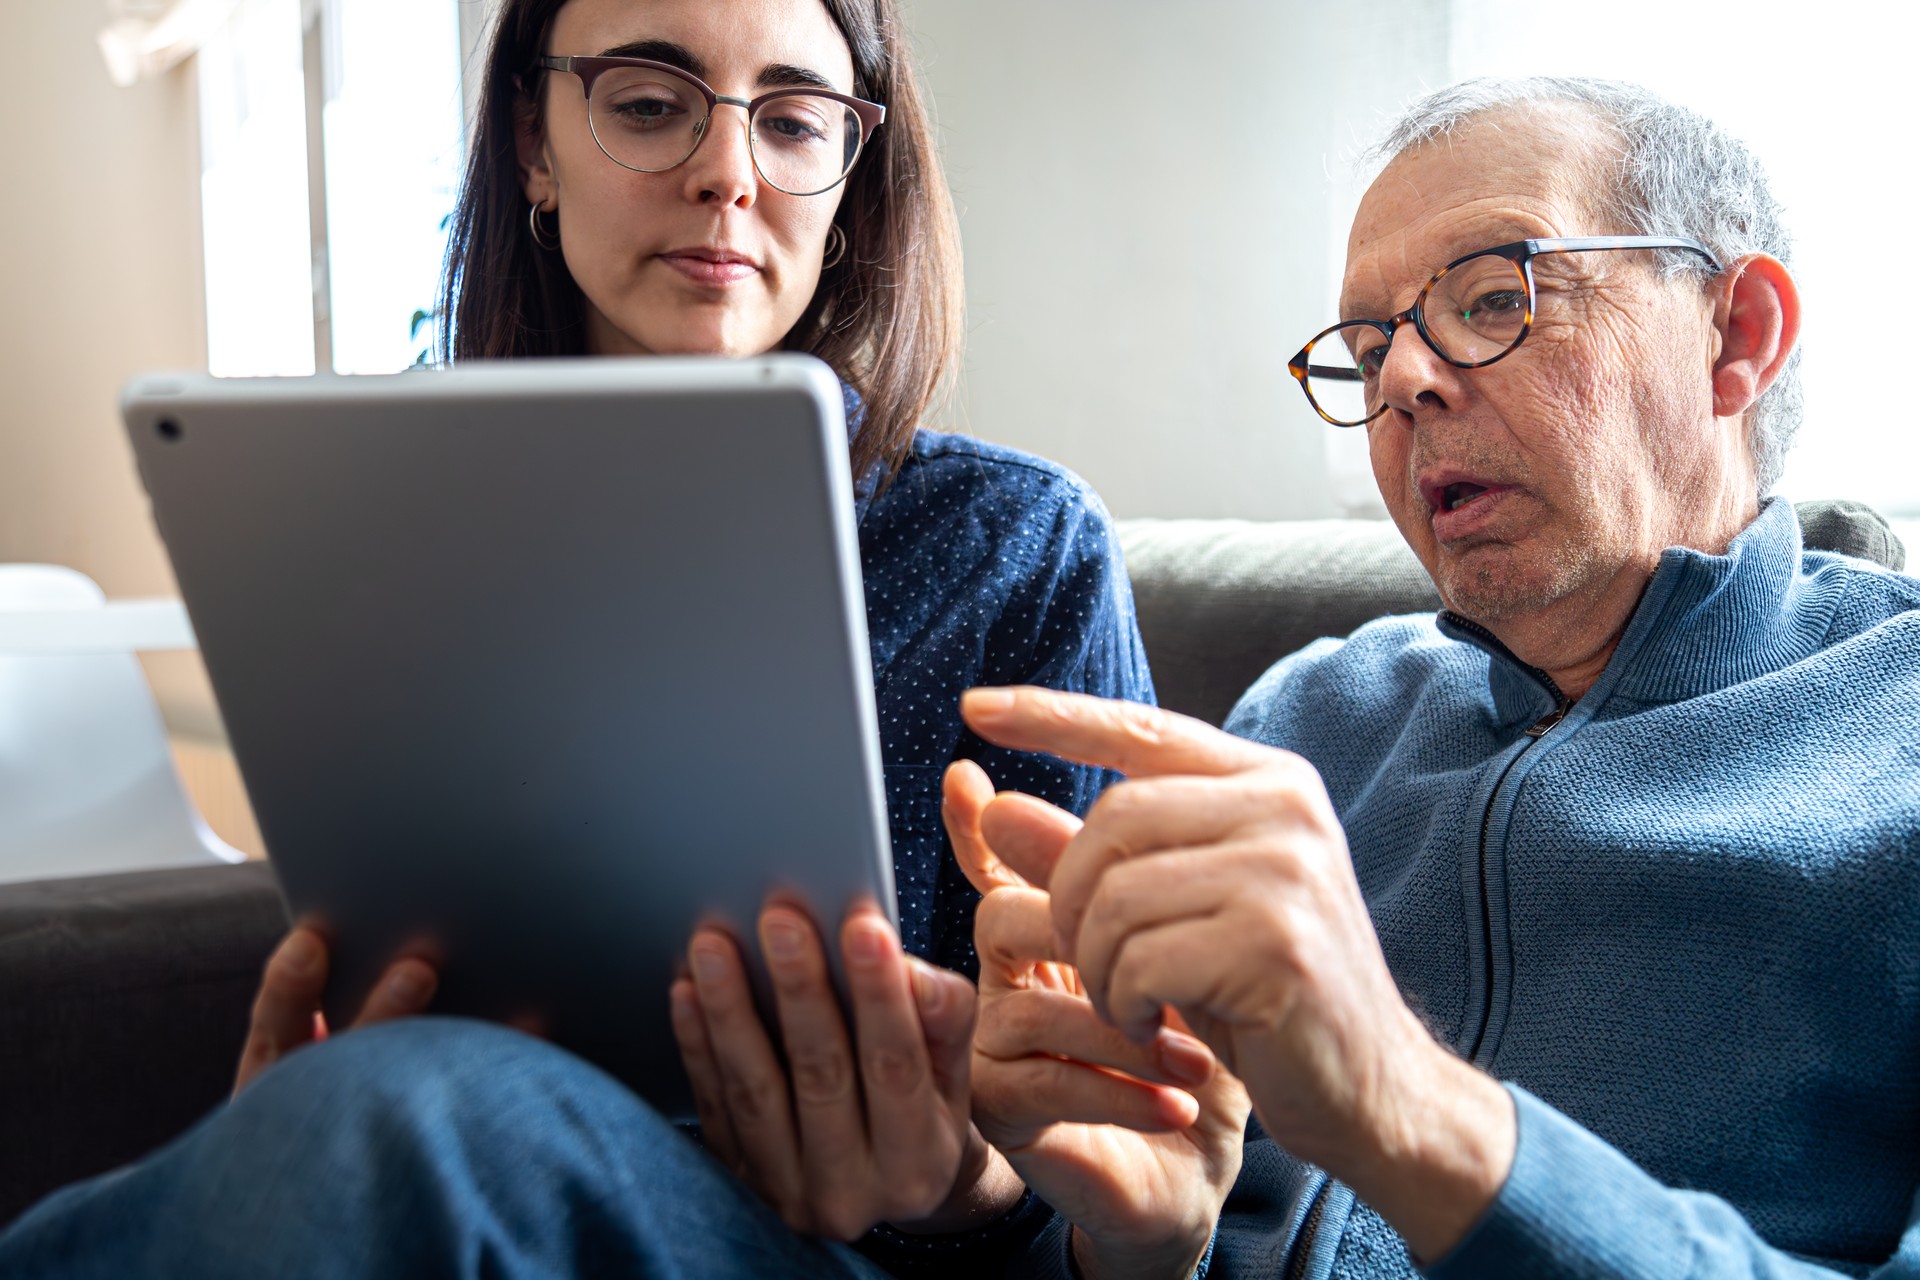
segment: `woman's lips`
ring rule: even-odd
[[[662,261],[694,283],[707,287],[722,288],[740,283],[758,274],[760,269],[750,260],[735,254],[698,251],[676,251],[659,255]]]

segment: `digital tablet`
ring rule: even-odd
[[[292,915],[320,917],[335,939],[328,1018],[344,1026],[396,951],[424,939],[442,967],[435,1012],[531,1022],[677,1116],[692,1109],[669,1018],[668,989],[697,921],[717,919],[749,943],[762,901],[778,892],[809,908],[829,939],[849,902],[870,895],[897,924],[840,383],[811,357],[778,355],[748,361],[667,358],[508,362],[390,376],[233,380],[159,374],[135,380],[122,398],[126,426],[275,872]]]

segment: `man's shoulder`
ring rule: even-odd
[[[1802,574],[1812,583],[1825,579],[1832,583],[1834,603],[1827,639],[1829,645],[1860,638],[1889,629],[1902,630],[1916,620],[1913,615],[1920,614],[1920,578],[1893,571],[1875,563],[1836,553],[1808,551],[1802,557]],[[1906,656],[1920,670],[1920,651]]]
[[[1323,638],[1275,663],[1242,697],[1225,724],[1229,732],[1268,744],[1300,751],[1315,727],[1338,726],[1343,736],[1382,732],[1389,742],[1412,715],[1482,707],[1487,700],[1486,655],[1443,636],[1432,613],[1375,619],[1343,639]]]

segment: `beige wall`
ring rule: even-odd
[[[955,421],[973,434],[1034,450],[1079,470],[1120,516],[1221,516],[1292,519],[1375,512],[1379,505],[1358,432],[1338,436],[1309,410],[1285,364],[1330,319],[1355,186],[1351,159],[1407,95],[1446,78],[1448,6],[1431,0],[1378,0],[1363,6],[1332,6],[1300,0],[1191,0],[1178,6],[1134,0],[901,0],[935,106],[942,151],[961,216],[969,308],[969,351]]]
[[[174,586],[119,427],[116,397],[131,374],[162,367],[204,367],[205,349],[198,207],[199,172],[194,83],[190,67],[128,90],[111,85],[93,39],[106,10],[100,2],[0,0],[0,46],[16,54],[0,84],[0,118],[9,121],[13,196],[0,204],[0,525],[0,562],[45,561],[73,566],[96,578],[110,596],[173,594]],[[170,654],[148,663],[171,723],[192,732],[218,732],[196,656]]]

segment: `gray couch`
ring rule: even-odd
[[[0,1225],[55,1187],[135,1158],[181,1131],[226,1096],[258,971],[287,922],[266,865],[236,866],[0,886]],[[1436,608],[1432,586],[1390,525],[1365,522],[1260,523],[1212,520],[1135,520],[1121,530],[1161,703],[1218,724],[1237,697],[1272,661],[1320,636],[1343,635],[1373,617]],[[1890,525],[1857,504],[1804,505],[1801,516],[1810,543],[1903,568],[1904,548]]]

